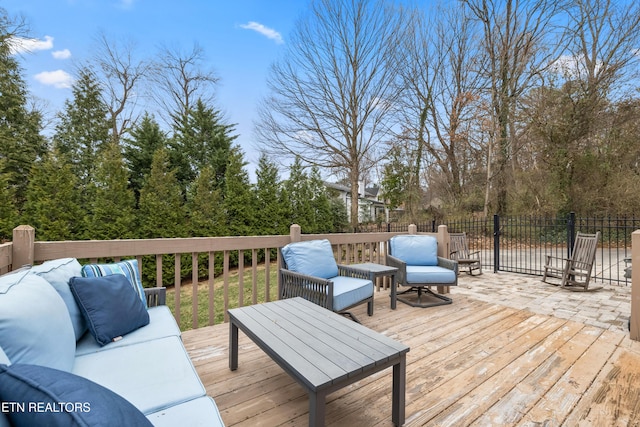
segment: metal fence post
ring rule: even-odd
[[[499,239],[500,231],[500,222],[498,214],[494,214],[494,234],[493,232],[494,238],[494,273],[498,272],[500,267],[499,263],[500,249],[500,243]]]

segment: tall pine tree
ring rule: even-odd
[[[256,171],[257,182],[254,188],[254,197],[256,205],[254,210],[256,218],[254,232],[259,235],[266,235],[287,234],[289,231],[288,207],[285,201],[281,183],[279,179],[279,171],[276,164],[265,156],[267,155],[261,155],[259,159],[258,167]]]
[[[250,235],[255,221],[253,206],[255,206],[252,195],[250,183],[247,171],[243,167],[247,164],[244,160],[243,153],[238,146],[234,146],[231,150],[225,174],[225,182],[223,207],[226,217],[226,234],[233,236],[241,236]]]
[[[44,156],[44,158],[33,165],[31,175],[26,194],[27,198],[24,207],[24,215],[26,222],[36,228],[36,235],[39,240],[74,240],[84,238],[86,219],[84,211],[81,207],[76,177],[72,170],[71,166],[58,156],[56,151],[52,151]]]
[[[125,139],[124,152],[125,161],[129,169],[130,179],[130,186],[134,192],[136,200],[136,205],[139,203],[140,191],[146,179],[150,172],[154,154],[157,150],[167,148],[167,138],[153,116],[145,114],[140,122],[131,132],[131,138]]]
[[[125,166],[119,144],[113,141],[104,149],[96,168],[94,184],[95,188],[93,192],[94,196],[91,202],[91,212],[88,223],[88,238],[95,239],[121,239],[133,237],[135,220],[134,207],[135,203],[133,191],[129,187],[128,173]]]
[[[54,147],[71,165],[73,171],[78,178],[83,191],[83,202],[87,202],[92,197],[88,194],[89,184],[93,181],[97,155],[106,145],[110,140],[110,124],[107,118],[108,110],[101,98],[101,90],[98,82],[93,72],[89,68],[84,68],[79,71],[79,76],[72,89],[73,99],[65,102],[64,111],[58,114],[59,120],[53,138]]]
[[[15,25],[4,9],[0,9],[0,160],[4,160],[0,165],[0,175],[3,175],[10,192],[14,198],[14,206],[20,210],[26,197],[26,190],[29,179],[29,172],[33,163],[46,152],[46,141],[40,134],[41,126],[41,113],[27,109],[27,101],[28,95],[25,82],[22,76],[22,70],[18,62],[11,52],[11,38],[17,35]]]

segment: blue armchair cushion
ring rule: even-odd
[[[125,275],[114,274],[109,276],[99,277],[73,277],[70,282],[70,288],[87,322],[89,330],[99,345],[103,346],[149,323],[149,314]]]
[[[36,274],[43,278],[52,285],[62,298],[68,309],[71,319],[77,341],[87,330],[87,325],[81,312],[69,287],[69,280],[73,277],[80,276],[82,267],[78,261],[74,258],[63,258],[45,262],[32,268],[31,272]]]
[[[0,346],[11,363],[22,363],[35,364],[68,371],[73,368],[75,353],[75,334],[67,306],[56,290],[43,278],[26,270],[0,276]]]
[[[124,275],[129,281],[131,285],[142,302],[145,308],[147,308],[146,298],[138,269],[138,263],[136,259],[107,264],[93,264],[83,265],[81,273],[83,277],[100,277],[115,274]]]
[[[398,235],[390,238],[390,243],[391,255],[404,261],[407,265],[424,266],[438,266],[437,253],[437,240],[434,236],[420,235]]]
[[[406,282],[409,284],[427,284],[431,283],[436,284],[453,284],[456,280],[456,275],[454,271],[446,268],[435,266],[407,266],[406,271]]]
[[[345,309],[361,302],[364,300],[373,296],[374,288],[372,281],[364,279],[342,276],[337,276],[330,279],[334,284],[333,311],[341,311]]]
[[[321,278],[328,279],[338,275],[338,267],[334,257],[333,251],[330,242],[326,239],[292,243],[283,247],[281,251],[288,269],[295,272]]]
[[[112,391],[89,380],[67,372],[35,365],[23,364],[15,364],[11,366],[0,365],[0,401],[13,403],[7,415],[13,427],[50,426],[54,427],[81,426],[124,426],[145,427],[152,426],[151,422],[136,408],[126,400]]]

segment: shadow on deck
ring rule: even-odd
[[[374,317],[367,317],[365,305],[353,310],[366,326],[409,345],[411,349],[407,356],[406,425],[459,426],[463,425],[494,426],[521,425],[576,426],[640,425],[640,342],[631,341],[625,327],[629,312],[630,288],[614,287],[593,293],[575,293],[540,283],[539,278],[516,275],[487,273],[477,278],[461,275],[459,288],[452,288],[453,304],[425,309],[410,307],[400,302],[396,311],[389,308],[389,291],[376,292]],[[308,399],[305,391],[240,332],[239,369],[231,373],[228,367],[228,323],[184,332],[183,341],[208,392],[216,400],[226,426],[247,426],[308,425]],[[391,370],[387,369],[330,395],[327,400],[327,426],[391,426]]]

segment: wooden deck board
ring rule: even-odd
[[[563,426],[640,425],[640,343],[630,340],[627,334],[605,330],[573,321],[481,301],[462,295],[455,295],[453,305],[421,309],[400,303],[395,311],[390,309],[388,291],[376,292],[374,317],[367,317],[365,306],[353,310],[365,326],[411,346],[407,359],[406,426],[514,425],[531,426],[538,425]],[[240,331],[239,368],[233,372],[228,369],[228,325],[224,324],[185,332],[182,338],[209,395],[215,399],[227,426],[303,426],[308,424],[308,398],[305,391]],[[330,394],[327,399],[327,426],[391,426],[391,370],[387,369]]]

